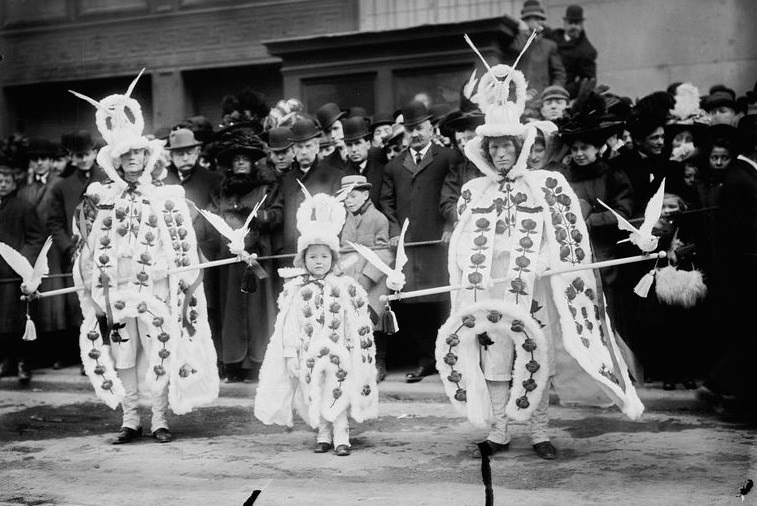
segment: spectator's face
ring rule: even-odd
[[[359,164],[367,160],[370,143],[365,139],[361,139],[354,141],[350,141],[345,143],[347,153],[350,160],[354,163]]]
[[[305,266],[307,271],[314,276],[318,278],[321,278],[327,274],[331,268],[332,260],[332,253],[328,246],[320,244],[308,246],[305,253]]]
[[[16,189],[16,183],[13,176],[10,174],[6,174],[0,173],[0,198],[4,198]]]
[[[523,20],[527,25],[530,31],[538,30],[543,24],[543,22],[539,17],[533,16],[529,16],[531,17],[524,18]]]
[[[715,108],[710,111],[711,121],[711,125],[721,124],[725,124],[735,126],[737,113],[733,108],[725,106],[721,106],[716,108]]]
[[[725,170],[731,162],[731,156],[728,149],[721,147],[716,146],[712,148],[709,157],[709,165],[712,170]]]
[[[369,196],[369,192],[366,190],[352,190],[346,197],[344,202],[347,210],[353,213],[360,209],[367,200]]]
[[[337,120],[330,127],[328,133],[331,139],[335,141],[342,140],[344,137],[343,133],[343,129],[341,121]]]
[[[406,134],[409,138],[409,144],[412,149],[419,150],[423,149],[431,140],[434,131],[429,119],[419,124],[409,127],[405,127]]]
[[[690,131],[686,130],[680,132],[676,134],[672,141],[672,147],[677,148],[683,144],[688,143],[693,145],[693,136]]]
[[[493,164],[499,173],[503,175],[507,173],[512,167],[516,161],[516,146],[511,139],[500,137],[495,138],[491,138],[489,142],[488,151]]]
[[[96,152],[93,148],[92,150],[80,152],[74,152],[72,155],[72,161],[75,166],[80,170],[86,172],[90,170],[94,164],[96,157]]]
[[[686,164],[684,168],[684,182],[687,186],[692,187],[696,184],[696,178],[698,170],[696,166],[691,164]]]
[[[329,144],[331,145],[324,145],[323,147],[319,147],[318,158],[320,160],[322,160],[330,155],[336,150],[336,146],[333,144]]]
[[[574,162],[579,166],[586,166],[596,161],[599,150],[596,146],[582,141],[575,141],[571,146],[571,155]]]
[[[528,168],[532,170],[538,170],[543,168],[546,161],[546,148],[544,144],[541,140],[536,140],[532,146],[529,158],[528,157],[527,164]]]
[[[665,195],[663,202],[662,215],[664,217],[668,217],[673,214],[677,213],[681,211],[680,200],[677,196],[673,195]]]
[[[543,118],[547,120],[552,121],[563,117],[564,112],[568,104],[567,100],[560,98],[549,98],[544,100],[540,111]]]
[[[294,151],[295,157],[301,168],[308,169],[312,166],[315,161],[319,151],[319,140],[316,138],[301,142],[294,143]]]
[[[374,130],[372,143],[373,147],[381,147],[384,140],[392,133],[392,129],[391,125],[378,125]]]
[[[240,153],[233,156],[232,161],[232,170],[234,174],[249,174],[252,172],[252,168],[253,164],[251,158],[245,154]]]
[[[464,149],[466,145],[469,141],[475,137],[475,131],[471,129],[466,130],[461,132],[455,132],[455,141],[458,148],[460,152],[464,153]]]
[[[190,171],[195,165],[200,153],[200,147],[198,146],[187,148],[182,148],[170,150],[170,158],[176,168],[181,172]]]
[[[385,153],[388,161],[392,159],[399,155],[403,148],[400,143],[395,143],[386,147]]]
[[[651,133],[642,140],[639,147],[643,153],[649,156],[657,156],[663,153],[662,152],[664,147],[664,131],[662,127],[658,127]]]
[[[48,173],[50,169],[51,165],[51,158],[46,155],[33,155],[29,161],[29,166],[35,174],[39,175],[43,175]]]
[[[146,157],[146,149],[131,149],[120,156],[120,161],[121,167],[124,173],[124,179],[128,182],[136,182],[144,170]]]
[[[631,150],[633,147],[633,140],[631,135],[629,131],[628,130],[624,130],[622,136],[622,140],[627,150]]]
[[[291,165],[294,158],[294,150],[291,146],[283,150],[271,151],[269,156],[271,161],[277,170],[281,172],[289,171]]]
[[[52,160],[51,169],[53,173],[58,174],[62,173],[65,169],[70,159],[66,156],[61,156]]]
[[[583,21],[573,21],[565,20],[564,24],[564,28],[567,35],[571,38],[576,38],[580,36],[583,30]]]

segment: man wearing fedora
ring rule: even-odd
[[[324,142],[333,141],[335,148],[326,159],[327,163],[331,166],[344,171],[347,167],[347,159],[344,154],[343,149],[344,149],[343,140],[344,135],[342,122],[348,111],[341,110],[336,103],[328,103],[321,106],[316,113],[316,117],[323,132]]]
[[[371,148],[371,135],[368,128],[369,123],[366,118],[357,116],[343,120],[344,139],[345,147],[348,157],[348,168],[344,173],[363,176],[370,183],[369,194],[371,202],[377,206],[379,202],[384,169],[384,165],[374,156],[369,156]]]
[[[81,130],[70,134],[66,139],[71,159],[71,164],[76,168],[72,174],[56,182],[46,195],[42,205],[44,210],[41,214],[48,232],[53,236],[54,246],[60,254],[60,273],[72,273],[73,259],[78,238],[73,236],[72,223],[76,209],[81,201],[88,185],[94,182],[104,182],[107,178],[105,172],[96,164],[97,147],[88,130]],[[60,352],[53,351],[57,359],[66,359],[71,353],[78,354],[77,346],[82,315],[77,294],[73,293],[65,296],[66,331],[63,336],[57,336],[56,343]],[[73,279],[63,278],[65,286],[73,286]]]
[[[372,148],[382,149],[385,145],[385,141],[391,136],[393,131],[392,126],[395,122],[394,116],[388,113],[379,112],[374,117],[370,125],[371,139]]]
[[[564,18],[564,28],[553,30],[549,36],[556,42],[558,51],[566,72],[566,81],[565,86],[572,98],[576,96],[580,83],[584,79],[596,78],[596,67],[597,51],[588,39],[583,24],[585,19],[582,6],[577,5],[569,5],[566,10]]]
[[[523,56],[519,65],[527,80],[529,89],[533,89],[537,95],[545,88],[552,85],[565,86],[566,73],[555,42],[547,37],[543,26],[547,18],[545,11],[539,0],[526,0],[521,12],[522,28],[513,40],[512,47],[516,54],[522,51],[532,32],[536,30],[538,34]]]
[[[350,242],[363,245],[373,249],[382,261],[391,266],[395,256],[388,247],[389,243],[389,222],[385,215],[377,210],[370,198],[374,185],[362,174],[343,176],[341,183],[342,190],[352,188],[344,200],[347,214],[341,237],[341,248],[350,248]],[[356,280],[367,291],[370,317],[375,327],[379,322],[379,316],[384,306],[380,301],[380,296],[390,293],[385,282],[386,275],[357,252],[352,251],[344,254],[341,259],[346,274]],[[387,335],[380,329],[375,329],[373,334],[376,345],[376,358],[377,382],[383,381],[386,376]],[[347,122],[345,122],[345,135],[347,135]]]
[[[178,184],[184,188],[186,198],[192,202],[200,209],[206,209],[210,200],[210,196],[220,185],[221,175],[210,171],[199,164],[199,159],[203,143],[196,139],[194,132],[187,128],[179,128],[170,132],[166,149],[168,151],[171,163],[167,168],[168,173],[163,184]]]
[[[441,240],[446,223],[440,211],[441,191],[446,175],[453,170],[457,159],[453,150],[436,145],[431,140],[434,132],[431,122],[431,116],[423,102],[413,101],[402,108],[404,126],[410,142],[409,148],[390,161],[385,168],[379,207],[390,221],[390,241],[393,246],[397,244],[402,224],[407,218],[410,222],[405,242]],[[449,309],[449,298],[447,293],[411,299],[396,304],[399,325],[405,341],[413,345],[419,366],[406,375],[406,382],[416,382],[435,372],[434,344],[437,331],[446,317]],[[446,285],[449,281],[447,271],[446,252],[442,244],[407,248],[408,262],[404,269],[407,282],[405,287],[407,291]]]
[[[343,171],[330,165],[324,161],[319,161],[317,157],[321,132],[319,125],[313,119],[303,118],[298,120],[292,125],[290,139],[293,144],[296,165],[281,178],[280,185],[284,211],[283,218],[283,224],[276,233],[281,236],[274,241],[281,249],[274,253],[295,253],[298,234],[296,224],[296,214],[300,204],[305,198],[298,181],[302,183],[311,195],[322,193],[333,195],[339,190]]]
[[[273,170],[279,179],[291,170],[294,160],[294,152],[293,143],[291,139],[292,135],[291,129],[286,127],[276,127],[271,129],[263,135],[265,141],[268,149],[267,163]]]

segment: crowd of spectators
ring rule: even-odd
[[[722,405],[753,390],[742,374],[753,345],[739,326],[754,300],[748,289],[757,277],[757,150],[757,88],[740,97],[726,85],[713,85],[703,97],[691,83],[678,83],[634,101],[596,85],[596,54],[583,29],[583,12],[577,5],[567,8],[564,30],[544,29],[544,10],[537,0],[526,0],[522,14],[523,23],[540,34],[522,68],[533,85],[523,121],[534,121],[539,133],[529,156],[529,168],[561,171],[579,196],[597,261],[636,254],[617,227],[617,221],[599,200],[628,220],[642,219],[648,201],[665,179],[665,211],[654,229],[669,257],[657,267],[703,279],[706,287],[684,301],[667,300],[654,290],[645,298],[634,295],[634,286],[649,268],[648,264],[602,270],[606,301],[616,329],[636,356],[635,381],[661,380],[665,389],[701,386],[701,394]],[[189,118],[153,135],[166,141],[165,155],[153,177],[164,184],[180,184],[195,207],[219,214],[233,229],[242,225],[254,206],[266,196],[246,239],[246,252],[272,258],[208,269],[204,275],[209,317],[222,375],[228,382],[255,380],[276,317],[276,293],[281,291],[280,267],[289,267],[296,248],[296,210],[304,198],[301,185],[311,193],[338,193],[344,178],[356,177],[365,199],[349,200],[350,217],[379,214],[389,227],[382,237],[350,231],[351,240],[392,251],[406,217],[410,221],[406,242],[425,244],[408,247],[407,290],[448,285],[445,244],[454,228],[462,185],[481,174],[464,155],[465,146],[485,119],[477,104],[475,73],[461,88],[459,107],[454,110],[414,100],[393,113],[378,112],[370,118],[364,109],[330,102],[311,112],[296,97],[268,106],[262,96],[249,90],[223,99],[223,121],[214,127],[203,115]],[[72,285],[71,271],[78,244],[71,227],[87,184],[105,177],[97,162],[98,143],[87,130],[63,135],[59,143],[16,135],[4,141],[0,169],[0,241],[23,248],[24,237],[14,237],[13,220],[31,220],[38,233],[55,239],[49,256],[52,276],[44,280],[41,292]],[[0,336],[4,353],[0,375],[16,375],[26,383],[34,366],[76,364],[81,314],[76,296],[45,298],[30,305],[41,336],[33,353],[18,344],[24,316],[0,310]],[[437,330],[449,313],[449,300],[445,294],[395,302],[401,338],[391,339],[377,330],[379,376],[384,378],[387,365],[416,366],[405,378],[413,383],[434,372],[433,344]],[[210,261],[231,256],[223,241],[198,213],[193,222],[204,257]],[[0,259],[1,297],[18,297],[17,281],[6,263]],[[371,313],[377,325],[385,308],[374,300]],[[378,278],[358,273],[359,281],[370,290]]]

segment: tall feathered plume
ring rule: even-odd
[[[599,126],[602,122],[607,113],[607,102],[601,93],[607,90],[607,87],[596,88],[596,81],[592,79],[581,81],[576,98],[571,106],[567,109],[563,118],[557,122],[561,132],[569,132],[586,129]]]
[[[700,94],[698,89],[691,83],[683,83],[676,88],[675,99],[675,104],[671,111],[672,114],[676,120],[684,120],[695,117],[701,113],[700,104]]]

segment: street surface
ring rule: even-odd
[[[252,416],[253,383],[222,385],[221,398],[213,405],[170,420],[175,442],[161,445],[146,435],[133,444],[114,446],[108,442],[120,427],[120,414],[97,402],[86,380],[75,367],[59,371],[40,370],[28,388],[20,388],[15,378],[0,379],[0,504],[119,505],[242,505],[256,488],[263,490],[254,505],[338,505],[484,505],[480,460],[471,459],[474,442],[486,436],[455,415],[445,399],[439,379],[433,376],[415,385],[405,385],[401,371],[393,372],[381,386],[380,419],[352,426],[353,455],[313,454],[314,433],[300,421],[291,429],[263,425]],[[584,504],[675,505],[757,504],[757,490],[746,496],[744,503],[736,495],[746,479],[757,480],[757,453],[754,446],[757,429],[721,421],[700,409],[691,391],[664,392],[656,384],[639,392],[648,410],[640,422],[628,421],[615,409],[550,406],[550,429],[560,457],[552,462],[539,459],[531,450],[525,425],[515,425],[511,450],[492,459],[495,505],[580,505]],[[142,419],[149,430],[148,409]]]

